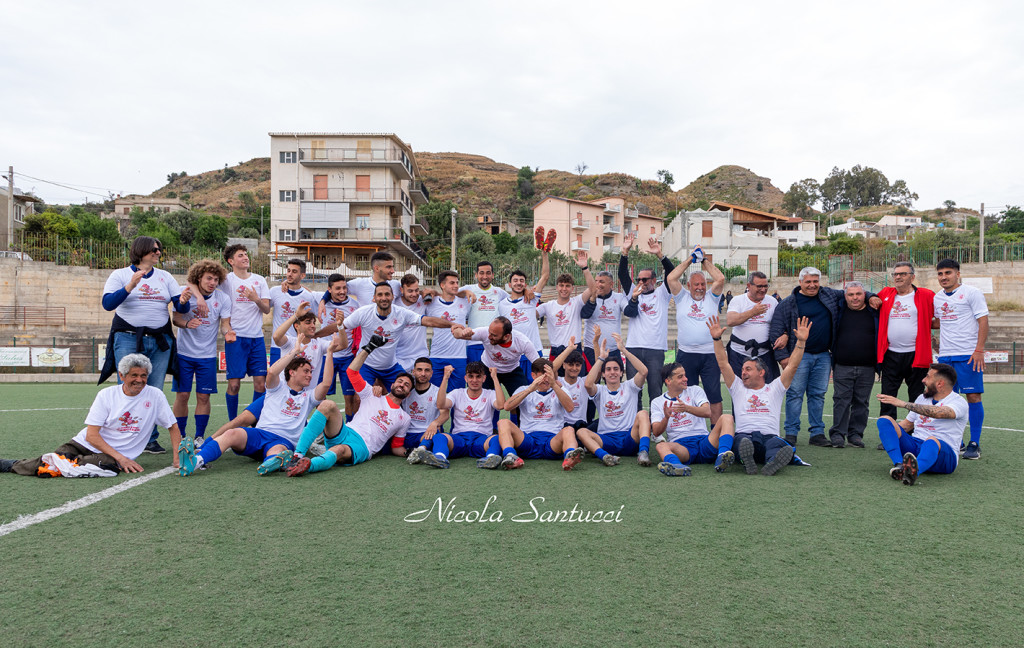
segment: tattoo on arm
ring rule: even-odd
[[[930,405],[919,403],[906,403],[905,408],[909,411],[917,413],[923,416],[940,419],[955,418],[955,413],[953,409],[946,406]]]

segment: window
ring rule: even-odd
[[[296,202],[296,190],[280,190],[279,193],[279,202]]]
[[[170,208],[168,207],[164,207],[163,210],[164,213],[168,213],[170,212]]]
[[[713,263],[713,254],[707,253],[706,252],[705,257],[709,262],[709,263]]]
[[[128,207],[123,207],[123,214],[125,215],[129,215],[130,213],[130,208]]]
[[[369,214],[356,214],[356,225],[358,229],[362,229],[364,230],[369,228],[369,224],[370,218]]]
[[[365,197],[365,194],[369,193],[370,189],[370,175],[356,175],[356,193],[361,197]]]
[[[297,152],[293,151],[280,151],[280,163],[297,163]]]
[[[14,218],[15,222],[19,222],[20,223],[24,222],[24,206],[20,205],[15,205],[15,209]]]
[[[709,220],[703,220],[702,223],[702,237],[709,238],[713,237],[713,221]]]
[[[282,229],[279,231],[280,235],[279,240],[284,241],[296,241],[296,229]]]
[[[326,140],[311,140],[312,156],[313,160],[323,160],[327,159]]]
[[[328,198],[327,175],[314,175],[313,179],[314,181],[314,200],[327,200]]]
[[[650,228],[650,233],[651,235],[655,235],[656,233],[655,228],[656,227],[652,226]]]

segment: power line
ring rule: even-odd
[[[83,189],[86,185],[78,186],[74,186],[67,184],[35,177],[16,170],[15,175],[23,178],[45,183],[71,190],[100,197],[105,199],[109,199],[109,194],[114,192],[110,190],[100,187],[88,187],[91,188],[98,188],[108,190],[108,194],[101,194]]]

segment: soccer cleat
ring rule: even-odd
[[[178,449],[178,455],[179,463],[178,474],[181,476],[188,476],[195,472],[198,461],[195,449],[195,444],[191,438],[186,437],[181,440]]]
[[[667,476],[690,476],[692,471],[689,466],[673,464],[669,462],[660,462],[657,466],[660,473]]]
[[[299,463],[300,459],[304,458],[304,455],[297,453],[293,453],[284,464],[281,469],[287,473],[295,466]]]
[[[272,472],[282,470],[285,465],[291,458],[293,454],[291,450],[285,449],[268,458],[258,467],[257,472],[260,475],[266,475]]]
[[[447,457],[430,452],[427,452],[424,456],[422,462],[423,464],[437,468],[446,469],[450,467],[450,463]]]
[[[966,447],[963,451],[962,456],[963,459],[974,460],[980,459],[980,445],[976,442],[971,441]]]
[[[890,469],[889,474],[892,479],[898,481],[902,481],[903,478],[904,464],[900,463],[901,464],[896,464]]]
[[[542,250],[544,245],[545,230],[543,226],[537,226],[535,233],[535,244],[537,249]]]
[[[637,464],[643,467],[648,467],[652,465],[650,460],[648,451],[639,451],[637,457]]]
[[[773,458],[767,463],[763,467],[761,474],[765,476],[773,476],[792,460],[794,452],[792,446],[784,446],[778,450]]]
[[[319,456],[325,453],[327,450],[326,446],[323,443],[313,442],[310,446],[307,453],[311,456]]]
[[[518,469],[523,467],[525,463],[524,460],[514,453],[510,453],[504,457],[500,463],[503,469],[508,470]]]
[[[743,464],[746,474],[751,475],[757,474],[758,470],[754,455],[755,449],[752,441],[748,438],[741,438],[738,447],[740,462]]]
[[[719,454],[716,459],[714,467],[715,471],[719,473],[723,473],[734,463],[735,457],[734,453],[730,450]]]
[[[376,334],[371,336],[367,343],[361,348],[369,353],[373,352],[374,350],[383,346],[387,343],[387,340],[382,336]]]
[[[607,454],[601,459],[605,466],[617,466],[620,462],[620,457],[611,454]]]
[[[304,456],[293,455],[286,465],[286,475],[289,477],[296,477],[307,473],[311,466],[311,460]]]
[[[407,456],[407,462],[411,465],[422,463],[425,455],[429,453],[425,446],[420,445],[409,452]]]
[[[909,452],[904,455],[904,458],[902,476],[902,483],[909,486],[914,484],[919,474],[919,470],[916,456]]]
[[[548,230],[545,242],[544,241],[543,251],[550,252],[553,248],[556,238],[557,234],[556,229],[552,228]]]
[[[562,469],[565,471],[569,471],[581,462],[585,453],[582,448],[577,447],[569,451],[569,452],[565,457],[562,463]]]
[[[483,469],[495,469],[502,464],[502,457],[497,454],[491,454],[483,458],[477,460],[477,467]]]
[[[155,440],[151,440],[153,441],[148,442],[144,449],[144,452],[150,454],[163,454],[167,451]]]

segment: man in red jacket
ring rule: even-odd
[[[881,366],[881,394],[897,396],[901,382],[905,382],[908,390],[907,401],[912,402],[924,391],[922,380],[927,374],[932,361],[932,321],[934,313],[934,291],[914,285],[915,272],[912,264],[908,262],[898,262],[893,269],[894,287],[883,288],[878,295],[883,301],[880,311],[877,347],[877,359]],[[886,416],[896,419],[896,407],[882,403],[879,417]]]

